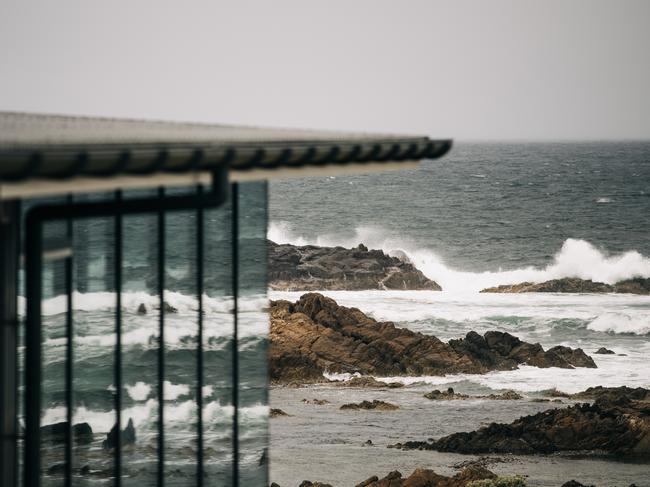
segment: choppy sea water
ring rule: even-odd
[[[433,388],[451,388],[474,395],[513,388],[531,399],[552,388],[574,393],[591,386],[650,386],[650,296],[533,294],[510,295],[478,294],[484,287],[573,276],[610,283],[633,277],[650,277],[650,143],[578,143],[570,144],[458,144],[447,158],[423,163],[419,170],[380,174],[295,180],[272,184],[269,238],[279,243],[355,246],[360,243],[387,251],[403,250],[417,267],[442,286],[443,292],[405,291],[324,292],[343,305],[356,307],[376,318],[447,340],[463,336],[469,331],[503,330],[546,347],[561,345],[582,348],[589,353],[603,346],[613,350],[615,355],[593,355],[598,369],[540,369],[525,366],[515,371],[441,377],[389,378],[406,383],[406,388],[382,391],[352,391],[329,386],[297,389],[273,389],[270,402],[293,416],[271,420],[271,479],[283,485],[294,485],[307,478],[346,486],[397,469],[408,475],[416,467],[428,467],[452,475],[455,463],[476,457],[428,452],[402,452],[386,448],[387,444],[471,430],[493,421],[507,422],[550,406],[525,400],[512,402],[477,400],[436,404],[421,396]],[[528,473],[530,485],[557,486],[572,478],[598,485],[650,485],[650,459],[623,462],[610,459],[551,456],[517,457],[489,467],[499,473]],[[339,412],[340,403],[379,398],[401,406],[396,412]],[[313,397],[329,399],[332,405],[318,406],[301,403],[301,399]],[[271,298],[297,299],[300,293],[272,293]],[[369,438],[376,447],[361,446]]]

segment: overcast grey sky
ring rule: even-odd
[[[215,2],[115,1],[0,1],[0,110],[19,110],[264,125],[420,133],[459,139],[575,139],[650,138],[650,1],[553,0],[467,1],[294,0]]]

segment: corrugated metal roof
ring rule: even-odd
[[[451,146],[451,140],[432,140],[428,137],[246,127],[203,124],[5,112],[0,112],[0,199],[7,199],[60,194],[70,192],[91,192],[127,188],[208,184],[215,169],[227,167],[230,180],[257,180],[297,176],[335,174],[413,168],[419,160],[436,158],[445,154]]]

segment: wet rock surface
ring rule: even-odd
[[[269,258],[268,271],[270,289],[290,291],[395,289],[412,290],[442,290],[438,284],[429,279],[404,258],[390,256],[379,250],[370,250],[362,244],[352,250],[341,247],[297,246],[289,244],[278,244],[268,241]]]
[[[269,417],[271,418],[282,417],[286,417],[290,416],[290,415],[281,409],[275,408],[271,408],[269,413]]]
[[[389,383],[377,380],[373,377],[364,376],[362,377],[354,377],[348,380],[339,382],[337,385],[341,387],[368,388],[399,388],[404,387],[404,384],[400,382],[389,382]]]
[[[647,456],[650,452],[650,391],[642,388],[599,388],[589,389],[572,397],[595,397],[593,404],[584,403],[562,409],[551,409],[534,415],[522,417],[510,424],[494,423],[471,432],[455,433],[436,440],[422,441],[409,441],[390,446],[398,448],[477,454],[481,453],[544,454],[559,452],[600,452],[623,455],[632,454]]]
[[[612,285],[600,282],[596,282],[577,278],[563,278],[546,281],[541,283],[524,282],[519,284],[505,285],[483,289],[481,293],[526,293],[530,292],[567,293],[613,293],[636,294],[646,295],[650,294],[650,278],[639,278],[624,280]]]
[[[501,400],[519,400],[524,397],[512,390],[504,391],[503,393],[495,394],[472,396],[464,394],[456,393],[453,388],[449,387],[446,391],[434,390],[428,393],[424,394],[425,398],[436,401],[445,400],[459,400],[478,399]]]
[[[351,403],[345,404],[340,407],[341,410],[369,410],[388,411],[395,410],[399,409],[399,406],[381,400],[377,400],[369,401],[365,400],[358,403]]]
[[[332,299],[317,293],[307,293],[294,303],[282,300],[271,302],[270,357],[270,376],[273,383],[308,383],[325,382],[324,372],[387,376],[443,375],[454,373],[484,373],[495,370],[512,370],[523,364],[541,367],[597,367],[592,359],[580,349],[558,347],[545,351],[540,344],[527,343],[506,332],[490,331],[482,336],[472,331],[464,338],[445,343],[436,337],[397,327],[391,322],[378,322],[357,309],[340,306]]]

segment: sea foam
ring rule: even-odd
[[[610,255],[585,240],[569,238],[563,244],[550,263],[544,267],[527,266],[519,269],[482,272],[469,272],[456,270],[446,264],[433,250],[419,248],[412,242],[399,238],[387,237],[388,232],[380,228],[368,227],[357,227],[352,238],[342,238],[337,235],[325,235],[311,239],[295,234],[287,222],[271,222],[268,232],[269,239],[277,243],[290,243],[296,245],[307,245],[355,247],[361,242],[369,248],[381,249],[388,253],[397,250],[404,252],[411,262],[427,276],[440,284],[444,290],[452,292],[477,292],[485,288],[506,284],[514,284],[524,282],[539,282],[568,277],[574,277],[612,284],[622,280],[638,277],[650,278],[650,259],[634,250],[614,255]]]

